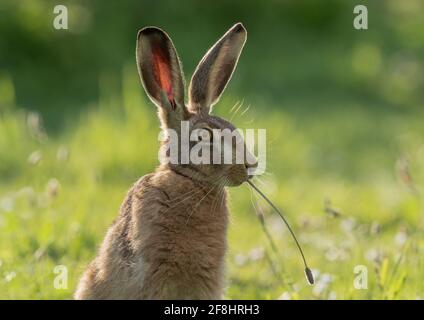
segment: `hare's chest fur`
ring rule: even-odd
[[[224,260],[227,245],[226,240],[227,221],[228,217],[225,190],[215,190],[213,186],[203,187],[194,185],[193,182],[172,173],[167,178],[174,177],[174,184],[163,183],[161,175],[152,177],[147,187],[148,191],[143,191],[138,195],[139,200],[133,213],[136,226],[133,236],[136,244],[135,252],[140,258],[138,268],[144,271],[142,288],[146,297],[193,298],[193,299],[220,298],[222,293]]]
[[[77,298],[107,298],[158,299],[218,299],[223,296],[224,260],[226,249],[226,235],[228,216],[225,190],[214,190],[213,186],[198,186],[190,180],[169,171],[156,173],[142,178],[130,191],[121,208],[120,217],[108,231],[97,258],[93,262],[82,279],[76,295]]]

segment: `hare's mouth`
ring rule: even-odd
[[[235,165],[231,167],[230,168],[227,174],[228,181],[228,185],[231,186],[238,186],[242,184],[248,180],[249,178],[246,168],[244,165]]]

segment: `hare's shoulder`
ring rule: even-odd
[[[183,192],[196,189],[195,183],[190,179],[180,175],[170,170],[159,170],[153,173],[148,174],[140,178],[129,190],[121,207],[121,215],[126,216],[130,214],[141,210],[142,208],[151,211],[157,211],[163,206],[167,206],[167,203],[172,199],[178,196]]]
[[[133,185],[128,194],[140,200],[148,198],[150,201],[152,196],[157,200],[167,201],[179,196],[185,192],[198,189],[198,184],[190,178],[177,173],[170,169],[165,169],[159,168],[156,172],[143,176]]]

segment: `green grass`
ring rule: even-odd
[[[235,116],[235,122],[242,127],[266,128],[268,136],[268,174],[257,184],[286,214],[298,236],[316,276],[317,284],[313,287],[307,286],[298,252],[284,225],[263,202],[259,202],[278,247],[278,254],[272,251],[256,218],[247,185],[230,190],[231,221],[227,262],[228,299],[276,299],[280,297],[296,299],[415,299],[423,296],[421,285],[424,280],[423,244],[423,205],[420,193],[424,179],[423,113],[417,110],[401,110],[356,103],[351,100],[317,104],[313,100],[269,105],[269,113],[259,112],[268,109],[265,101],[259,110],[254,104],[245,115]],[[131,68],[125,68],[123,74],[124,91],[116,95],[103,83],[99,104],[87,109],[79,119],[71,119],[57,135],[47,135],[37,115],[25,112],[15,105],[13,94],[8,94],[7,106],[0,114],[0,299],[70,299],[80,276],[89,261],[93,258],[106,230],[118,213],[119,206],[128,188],[139,177],[152,171],[157,163],[157,147],[158,123],[153,105],[146,100],[140,89],[137,77]],[[368,290],[356,290],[353,285],[356,265],[365,265],[368,269]],[[67,266],[69,279],[67,289],[54,289],[54,268],[59,265]],[[230,107],[239,99],[228,95],[216,108],[216,113],[229,118]],[[333,218],[323,210],[327,200],[342,214]],[[313,103],[315,112],[302,108]],[[409,173],[412,182],[405,178]]]

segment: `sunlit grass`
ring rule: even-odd
[[[228,277],[227,298],[261,299],[402,298],[415,299],[423,296],[420,286],[424,280],[423,255],[423,212],[421,192],[424,175],[423,163],[424,154],[422,121],[417,113],[397,113],[382,108],[369,111],[343,101],[344,110],[329,107],[325,113],[305,113],[285,110],[285,106],[274,106],[269,113],[262,113],[253,106],[243,115],[235,114],[235,122],[241,126],[268,129],[268,173],[257,185],[282,209],[297,232],[317,279],[315,287],[307,285],[298,251],[283,224],[263,202],[259,201],[278,247],[278,254],[272,251],[255,216],[250,192],[246,186],[230,190],[231,224],[229,232]],[[43,128],[42,120],[37,114],[24,112],[15,105],[0,113],[0,298],[42,299],[55,298],[71,298],[79,277],[89,261],[94,257],[105,232],[116,216],[127,189],[141,176],[153,170],[157,162],[157,137],[159,130],[154,107],[144,99],[136,77],[124,70],[125,91],[114,97],[113,104],[105,94],[99,105],[90,107],[76,123],[71,123],[55,136],[48,135]],[[354,268],[357,264],[368,267],[368,290],[354,289]],[[55,289],[53,285],[56,265],[65,265],[68,269],[68,289]],[[239,99],[227,97],[216,107],[216,113],[229,117],[229,108]]]

